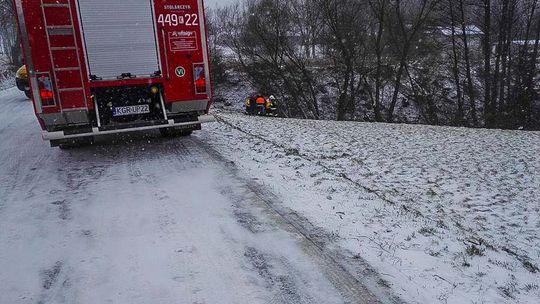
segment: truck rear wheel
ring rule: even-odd
[[[24,90],[24,92],[26,96],[28,99],[32,99],[32,94],[31,90]]]
[[[164,137],[180,137],[189,136],[192,134],[193,130],[191,129],[187,129],[167,128],[161,128],[160,130],[159,128],[160,134]]]
[[[83,137],[81,138],[66,139],[60,140],[54,140],[50,141],[51,147],[58,147],[62,150],[73,149],[91,145],[95,142],[93,137]]]

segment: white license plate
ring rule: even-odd
[[[150,109],[149,105],[139,105],[135,106],[114,107],[113,106],[112,112],[114,117],[124,116],[141,114],[145,114],[150,113]]]

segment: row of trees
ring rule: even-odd
[[[10,0],[0,0],[0,59],[4,62],[0,62],[0,66],[6,66],[10,73],[19,67],[22,63],[21,51],[20,46],[15,16],[13,8],[13,2]],[[0,71],[1,73],[6,71]]]
[[[285,116],[324,119],[384,121],[408,121],[435,124],[535,129],[540,127],[539,65],[538,58],[540,34],[540,0],[246,0],[242,3],[209,12],[212,51],[221,75],[223,71],[221,57],[233,52],[235,61],[231,67],[247,75],[254,86],[260,91],[280,95]]]

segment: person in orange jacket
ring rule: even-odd
[[[257,114],[259,115],[263,115],[264,117],[265,113],[266,101],[264,97],[262,95],[258,95],[256,99],[257,109]]]

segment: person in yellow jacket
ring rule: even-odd
[[[245,110],[247,115],[255,115],[256,113],[256,96],[257,95],[253,94],[246,98],[245,105]]]
[[[266,107],[265,114],[268,116],[277,116],[277,106],[276,99],[272,94],[266,101]]]
[[[245,114],[250,115],[251,113],[251,102],[250,97],[247,97],[245,101]]]

